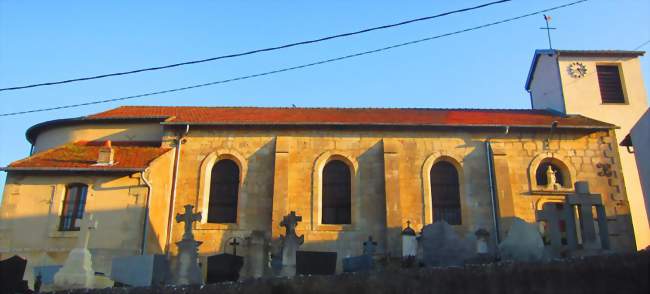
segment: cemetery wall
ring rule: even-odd
[[[521,293],[539,294],[572,293],[606,293],[610,294],[619,293],[631,294],[638,293],[648,293],[648,278],[650,266],[650,254],[646,251],[632,254],[601,256],[567,260],[560,260],[547,263],[507,263],[473,266],[462,268],[436,268],[400,269],[378,272],[347,274],[332,276],[300,276],[293,278],[257,279],[241,282],[184,287],[178,286],[143,288],[112,288],[97,290],[62,291],[56,293],[79,293],[102,294],[124,293],[135,294],[162,293],[232,293],[245,294],[249,293],[262,294],[268,293],[279,294],[307,293],[322,294],[356,293],[389,294],[434,293],[498,294]]]

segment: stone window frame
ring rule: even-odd
[[[457,169],[459,180],[459,190],[461,214],[461,224],[456,226],[462,226],[468,223],[466,207],[466,199],[465,178],[463,166],[463,159],[456,155],[445,151],[437,151],[427,157],[422,165],[421,176],[423,204],[422,215],[422,219],[425,221],[423,225],[432,224],[433,222],[433,210],[431,189],[430,172],[433,167],[433,165],[441,161],[445,161],[453,165]]]
[[[338,151],[327,151],[320,154],[314,162],[312,178],[312,195],[311,204],[312,208],[311,221],[311,226],[312,230],[321,231],[349,231],[356,230],[360,214],[360,190],[358,160],[349,153]],[[350,169],[351,175],[351,224],[322,224],[322,190],[323,170],[326,164],[334,160],[339,160],[347,164]]]
[[[195,222],[194,229],[199,230],[238,230],[242,224],[243,216],[243,209],[248,199],[247,194],[243,189],[248,169],[248,164],[246,159],[236,151],[231,149],[218,149],[206,155],[201,164],[199,174],[199,187],[197,201],[195,207],[201,214],[201,222]],[[239,186],[237,204],[237,215],[235,223],[207,223],[209,203],[212,169],[217,162],[223,159],[231,160],[238,165],[240,172]]]
[[[573,184],[577,178],[577,174],[576,170],[567,158],[557,153],[545,152],[536,155],[531,162],[528,169],[529,188],[532,194],[558,194],[562,195],[572,193],[574,192]],[[558,189],[547,189],[546,187],[537,185],[536,174],[537,170],[543,161],[547,160],[550,159],[552,163],[562,171],[563,179],[565,185]]]
[[[51,203],[50,203],[48,227],[48,236],[51,238],[77,238],[80,234],[81,230],[77,231],[60,231],[59,229],[60,221],[68,186],[74,184],[82,184],[87,186],[86,200],[84,210],[84,215],[91,213],[90,209],[90,200],[92,199],[94,188],[94,181],[88,177],[76,177],[74,178],[66,179],[56,184],[51,185],[51,189],[52,189],[50,197]]]

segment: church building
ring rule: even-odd
[[[292,212],[302,217],[295,230],[305,238],[300,250],[337,252],[337,271],[341,271],[343,257],[361,255],[362,244],[370,235],[378,243],[377,254],[399,258],[402,253],[402,231],[409,226],[418,233],[425,225],[444,220],[461,236],[472,236],[480,230],[489,232],[489,249],[494,252],[516,218],[538,225],[547,246],[552,246],[541,212],[575,208],[565,199],[576,192],[575,182],[588,182],[590,193],[599,197],[593,204],[593,221],[599,223],[600,251],[633,252],[636,246],[631,210],[642,197],[633,180],[628,180],[630,163],[618,146],[626,132],[627,121],[636,121],[648,106],[638,59],[644,52],[631,51],[536,51],[526,87],[531,94],[532,109],[509,110],[499,109],[309,108],[123,106],[82,117],[47,121],[30,127],[25,134],[32,147],[31,155],[1,168],[8,173],[0,213],[0,260],[17,254],[29,260],[30,266],[62,264],[78,242],[81,220],[91,212],[99,224],[88,240],[95,271],[109,273],[113,257],[143,254],[175,254],[185,226],[174,219],[189,203],[202,218],[192,226],[203,265],[207,256],[232,251],[231,242],[239,239],[237,253],[246,259],[241,276],[252,277],[267,275],[271,255],[276,255],[283,230],[279,223]],[[639,231],[648,231],[647,221]]]

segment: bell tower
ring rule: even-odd
[[[564,114],[577,114],[616,125],[621,128],[615,130],[619,151],[628,200],[631,208],[637,248],[644,248],[650,244],[650,231],[637,166],[633,155],[619,144],[645,112],[648,107],[648,99],[641,72],[640,59],[646,52],[643,51],[599,50],[562,50],[548,49],[546,50],[536,50],[533,59],[525,87],[530,95],[532,108],[550,110]]]

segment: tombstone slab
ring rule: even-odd
[[[455,232],[452,226],[443,221],[428,225],[423,228],[420,240],[422,247],[422,262],[428,266],[463,266],[465,261],[473,257],[475,253],[474,244],[465,239],[458,236]]]
[[[296,251],[296,273],[299,275],[332,275],[336,273],[337,252],[327,252],[305,251]]]
[[[14,256],[4,260],[0,261],[0,293],[22,293],[28,290],[27,281],[24,281],[23,278],[25,270],[27,264],[27,260],[23,259],[18,256],[14,255]]]
[[[206,283],[208,284],[229,281],[238,281],[240,276],[240,271],[244,264],[244,257],[226,253],[225,253],[207,257],[207,274]]]
[[[506,237],[499,245],[499,250],[501,258],[505,260],[526,261],[538,261],[542,259],[544,255],[544,244],[539,231],[535,224],[530,224],[519,218],[515,218]]]
[[[111,269],[111,279],[122,284],[133,286],[137,286],[144,287],[156,285],[163,285],[168,274],[169,266],[166,256],[162,255],[141,255],[137,256],[113,257]]]
[[[374,258],[370,255],[360,255],[362,256],[348,257],[343,259],[343,272],[359,272],[370,271],[374,269]]]

